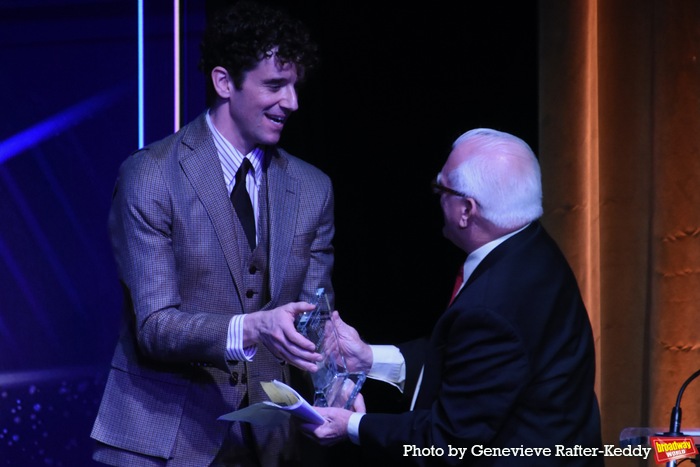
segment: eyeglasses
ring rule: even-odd
[[[445,186],[438,182],[437,176],[431,183],[431,188],[432,186],[433,193],[438,194],[444,193],[449,194],[460,197],[467,198],[468,196],[464,193],[450,188]]]

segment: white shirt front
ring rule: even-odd
[[[235,175],[244,158],[248,158],[253,166],[254,171],[248,171],[246,178],[246,188],[249,194],[255,215],[256,225],[259,215],[259,205],[258,201],[259,187],[262,176],[262,172],[264,153],[262,149],[257,147],[245,156],[237,149],[220,133],[211,120],[209,112],[206,113],[206,121],[211,133],[219,157],[229,197],[235,185]],[[226,348],[226,361],[251,361],[257,350],[256,346],[243,347],[243,324],[246,314],[233,315],[229,324]]]

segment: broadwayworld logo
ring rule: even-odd
[[[650,437],[650,441],[655,453],[655,459],[658,464],[665,463],[670,461],[692,457],[698,454],[698,450],[692,437]]]

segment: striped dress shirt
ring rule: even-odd
[[[211,120],[209,112],[206,113],[206,121],[212,135],[215,146],[217,150],[229,196],[235,185],[235,175],[244,158],[248,158],[253,166],[254,171],[248,171],[246,178],[246,188],[250,197],[254,212],[256,224],[259,217],[259,187],[262,176],[262,171],[264,152],[259,146],[245,156],[229,142],[216,128]],[[256,346],[243,347],[243,322],[246,314],[233,315],[229,325],[226,349],[226,358],[230,361],[251,361],[256,351]]]

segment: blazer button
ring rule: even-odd
[[[246,293],[246,297],[249,298],[253,298],[253,297],[255,293],[254,291],[249,289]]]
[[[239,380],[239,376],[238,372],[232,372],[231,375],[230,380],[232,385],[237,385]]]
[[[256,266],[252,265],[251,265],[249,269],[249,273],[251,274],[255,274],[257,271],[257,270]]]

